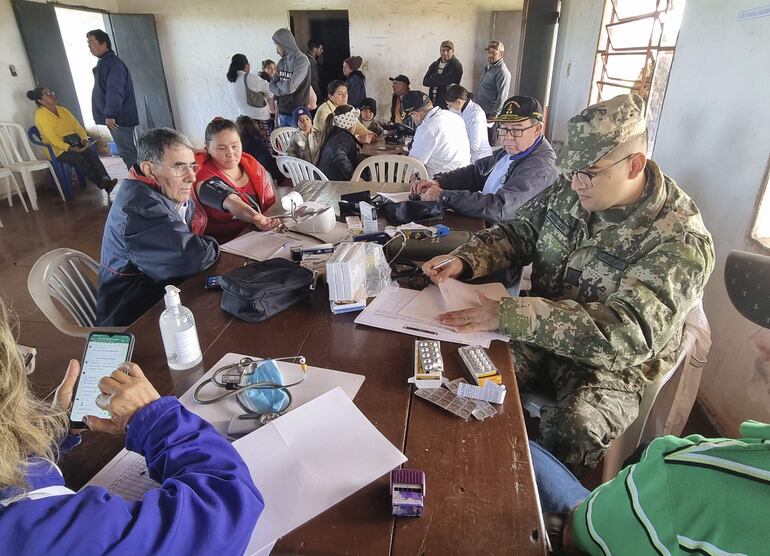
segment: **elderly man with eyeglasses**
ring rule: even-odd
[[[436,175],[432,180],[419,181],[412,186],[412,192],[420,195],[422,200],[440,202],[444,207],[467,216],[481,218],[494,223],[511,220],[519,207],[553,183],[558,175],[555,164],[556,156],[551,146],[544,136],[543,112],[540,103],[532,97],[514,96],[506,101],[500,114],[492,120],[498,123],[497,133],[503,147],[489,156],[479,159],[473,164],[448,172]]]
[[[191,143],[184,135],[170,128],[157,128],[147,132],[138,141],[139,162],[130,169],[128,179],[123,180],[107,217],[102,240],[97,307],[97,321],[100,326],[127,326],[163,297],[165,284],[181,282],[183,278],[200,272],[212,265],[218,259],[219,249],[216,239],[201,235],[202,230],[193,229],[194,204],[190,199],[198,168]]]
[[[612,442],[636,419],[643,389],[672,366],[677,358],[686,316],[699,301],[714,264],[714,246],[693,200],[645,154],[648,146],[643,99],[631,93],[589,107],[568,121],[568,140],[556,163],[565,175],[518,210],[515,218],[480,232],[450,255],[451,262],[434,269],[447,255],[427,261],[422,269],[437,284],[448,278],[474,279],[498,271],[533,264],[530,296],[506,298],[498,302],[481,297],[477,307],[438,315],[442,323],[463,331],[498,330],[510,339],[519,388],[548,394],[556,401],[542,406],[540,414],[540,443],[579,477],[596,465]]]

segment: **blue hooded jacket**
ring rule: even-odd
[[[162,485],[145,493],[140,501],[133,502],[111,494],[102,487],[88,486],[75,493],[65,488],[63,479],[57,467],[46,460],[33,460],[27,472],[27,479],[33,489],[16,500],[7,499],[15,492],[0,491],[0,536],[3,554],[27,555],[76,554],[80,556],[97,555],[188,554],[242,554],[247,546],[258,518],[264,508],[263,498],[253,482],[247,467],[235,449],[210,424],[188,411],[174,397],[163,397],[140,409],[132,418],[126,434],[126,448],[145,456],[150,477]]]
[[[106,221],[102,241],[97,304],[97,321],[100,326],[127,326],[163,298],[165,284],[179,284],[185,277],[199,273],[213,264],[219,256],[219,246],[214,238],[194,234],[190,227],[195,207],[192,200],[188,201],[184,219],[179,214],[174,203],[153,187],[138,179],[124,179],[115,197]],[[134,168],[129,175],[140,177]]]
[[[119,126],[128,127],[139,125],[138,112],[133,85],[130,73],[126,65],[113,51],[109,50],[101,57],[93,69],[94,75],[94,87],[92,91],[92,110],[94,121],[98,124],[105,124],[105,118],[114,118]]]

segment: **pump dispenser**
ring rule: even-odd
[[[169,368],[173,370],[184,370],[194,367],[202,361],[202,353],[200,348],[194,316],[190,310],[182,305],[178,288],[172,285],[167,285],[164,300],[166,308],[160,316],[159,323],[165,351]]]

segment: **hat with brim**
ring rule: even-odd
[[[637,94],[618,95],[612,99],[589,106],[568,121],[568,135],[566,143],[557,158],[556,165],[564,172],[572,172],[588,168],[626,142],[646,132],[645,109],[644,99]]]
[[[408,91],[401,99],[401,113],[402,119],[407,117],[409,114],[426,106],[430,99],[423,91]]]
[[[407,85],[408,86],[410,85],[410,81],[408,77],[402,74],[400,74],[395,77],[390,77],[389,80],[392,81],[398,81],[403,83]]]
[[[486,51],[495,50],[502,52],[505,50],[504,45],[501,41],[496,41],[494,40],[489,42],[487,47],[482,50]]]
[[[524,96],[513,96],[506,100],[499,115],[488,119],[488,121],[495,122],[518,122],[530,119],[534,119],[543,122],[543,110],[541,105],[538,100],[532,97]]]

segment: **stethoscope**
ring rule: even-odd
[[[212,376],[197,386],[193,394],[194,401],[203,405],[208,405],[235,396],[236,401],[243,410],[250,415],[257,415],[271,420],[285,413],[291,405],[292,399],[291,392],[287,389],[301,383],[306,379],[308,366],[304,356],[285,357],[256,360],[250,357],[243,357],[236,363],[223,366],[215,370]],[[244,376],[253,374],[258,365],[270,361],[295,361],[299,362],[303,374],[301,378],[293,383],[283,384],[268,382],[256,382],[241,386]],[[283,391],[287,397],[287,402],[278,412],[257,413],[241,400],[240,394],[253,389],[277,389]],[[198,398],[201,390],[210,383],[228,391],[224,394],[213,398],[205,399]]]

